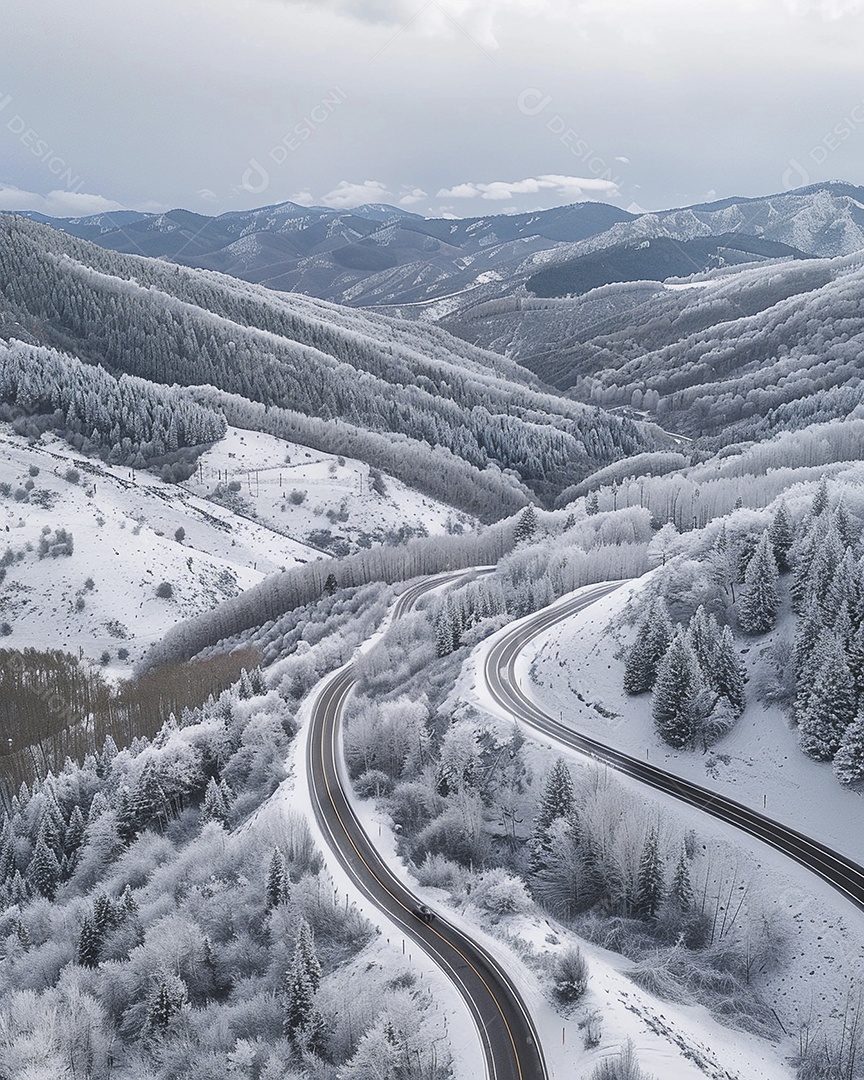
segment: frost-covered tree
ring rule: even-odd
[[[531,539],[534,535],[537,529],[537,516],[533,505],[529,504],[524,509],[520,515],[514,530],[514,543],[518,544]]]
[[[546,779],[530,844],[532,856],[531,862],[532,871],[536,872],[548,863],[550,851],[550,827],[557,819],[569,819],[574,812],[575,806],[572,778],[569,769],[563,759],[557,758]]]
[[[856,716],[856,697],[854,683],[841,642],[831,631],[826,631],[817,643],[813,658],[807,669],[810,680],[799,686],[795,707],[800,746],[805,753],[819,761],[831,760],[839,748],[846,730]]]
[[[813,498],[810,509],[810,516],[815,519],[821,516],[828,510],[829,504],[829,498],[827,482],[827,477],[823,475],[818,486]]]
[[[298,922],[295,938],[296,961],[302,966],[314,995],[317,991],[321,980],[321,968],[315,946],[314,934],[311,927],[306,919],[301,917]]]
[[[692,743],[698,729],[700,707],[704,684],[696,657],[688,643],[684,632],[679,629],[659,665],[654,691],[652,712],[655,728],[662,739],[673,747],[680,749]]]
[[[694,903],[694,895],[690,876],[689,863],[684,845],[683,844],[676,864],[669,892],[669,900],[682,914],[690,911]]]
[[[664,875],[657,834],[654,829],[650,829],[644,843],[636,879],[633,900],[633,912],[639,918],[649,920],[656,917],[664,896]]]
[[[32,888],[43,896],[50,900],[54,898],[60,879],[60,866],[56,856],[50,846],[46,843],[44,834],[40,831],[27,872],[28,880]]]
[[[778,569],[784,571],[790,569],[789,555],[794,539],[794,530],[785,504],[782,500],[772,519],[768,532],[772,550]]]
[[[286,902],[289,894],[289,885],[284,856],[279,848],[275,847],[272,854],[268,869],[266,887],[266,902],[267,910],[273,910]]]
[[[739,601],[738,619],[742,629],[749,633],[763,633],[775,626],[776,616],[780,601],[777,586],[778,572],[767,530],[761,536],[754,554],[749,563],[745,577],[745,590]]]
[[[841,784],[848,785],[861,781],[864,777],[864,714],[859,713],[855,720],[845,729],[838,749],[834,758],[833,765],[835,775]]]
[[[199,819],[202,825],[212,821],[226,824],[229,817],[229,810],[220,785],[212,776],[207,785]]]
[[[169,972],[161,972],[157,977],[148,1005],[147,1014],[147,1025],[155,1032],[164,1032],[175,1018],[188,1006],[188,989],[183,979],[177,975]]]
[[[656,680],[658,664],[668,648],[673,635],[672,625],[664,601],[660,598],[653,598],[637,631],[637,635],[625,658],[624,688],[627,693],[633,695],[645,692],[652,688]]]
[[[729,627],[723,627],[715,641],[708,668],[703,670],[711,689],[729,701],[736,715],[743,712],[746,702],[745,686],[746,676],[745,669],[736,652],[732,632]]]
[[[83,920],[78,940],[76,959],[83,966],[94,968],[98,967],[102,941],[102,937],[96,925],[95,920],[92,915],[87,915]]]

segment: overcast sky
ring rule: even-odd
[[[340,207],[387,201],[426,215],[527,211],[583,199],[606,200],[622,207],[655,209],[736,195],[758,195],[835,177],[864,185],[864,0],[438,0],[74,0],[4,0],[0,44],[0,209],[36,209],[63,216],[111,208],[162,209],[179,206],[210,214],[289,200]]]

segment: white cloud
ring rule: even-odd
[[[532,194],[547,191],[570,201],[579,201],[588,196],[614,196],[619,194],[618,185],[612,181],[594,178],[587,178],[556,174],[545,174],[538,177],[509,182],[499,181],[488,183],[465,182],[437,192],[439,198],[477,198],[493,201],[511,200],[516,195]]]
[[[54,217],[82,217],[100,213],[124,209],[121,204],[105,198],[101,195],[61,190],[50,191],[46,196],[9,186],[1,186],[0,191],[0,211],[11,211],[32,210]]]
[[[367,180],[362,183],[354,183],[342,180],[333,190],[320,198],[320,204],[336,209],[350,209],[369,203],[386,202],[392,200],[393,195],[381,181]]]
[[[626,164],[630,164],[630,159],[625,156],[617,156],[614,160],[621,163]]]
[[[414,188],[406,191],[399,199],[399,205],[404,206],[408,206],[415,205],[425,200],[428,196],[424,190],[419,188]]]

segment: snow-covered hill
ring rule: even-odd
[[[364,462],[329,455],[264,434],[234,429],[200,460],[198,472],[184,485],[168,484],[143,471],[114,466],[77,454],[58,438],[45,434],[35,446],[3,424],[0,428],[0,551],[5,551],[5,579],[0,585],[0,624],[7,624],[0,645],[10,648],[61,648],[98,662],[107,651],[111,670],[125,673],[169,627],[247,589],[274,571],[381,542],[397,542],[412,535],[473,528],[473,520],[414,492],[390,476],[372,474]],[[157,595],[163,582],[171,586],[170,596]],[[71,552],[62,532],[72,535]]]

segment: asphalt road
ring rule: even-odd
[[[501,707],[530,726],[566,746],[595,758],[651,787],[673,796],[760,839],[801,864],[827,882],[860,908],[864,909],[864,867],[824,845],[733,800],[669,773],[647,762],[627,755],[573,730],[562,721],[547,714],[522,691],[517,682],[515,667],[519,654],[538,634],[571,617],[621,585],[617,582],[600,585],[586,591],[576,598],[551,610],[544,610],[506,633],[489,652],[485,667],[485,679],[492,696]]]
[[[308,780],[316,817],[330,848],[360,892],[382,910],[412,944],[423,949],[452,981],[471,1011],[481,1038],[488,1080],[547,1080],[546,1066],[532,1020],[510,976],[491,955],[436,912],[433,922],[427,926],[413,913],[420,902],[378,855],[377,850],[353,811],[345,790],[341,760],[341,724],[345,703],[355,683],[351,664],[330,677],[315,700],[310,723],[307,762]],[[430,579],[407,589],[394,606],[394,618],[405,614],[424,592],[463,576],[464,572]]]

